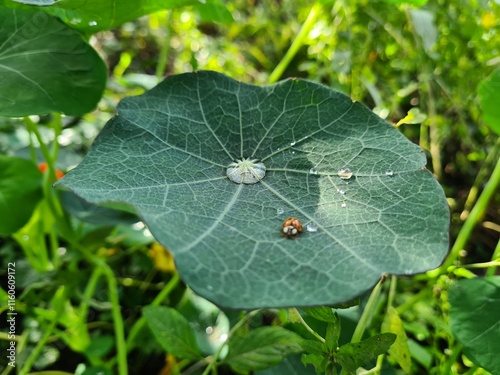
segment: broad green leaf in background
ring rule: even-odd
[[[483,119],[490,127],[493,130],[500,135],[500,69],[496,69],[490,76],[480,83],[478,90],[478,94],[483,113],[482,114]]]
[[[224,362],[239,371],[251,371],[262,370],[278,364],[283,358],[289,354],[301,352],[303,348],[298,344],[303,340],[300,336],[293,332],[278,326],[268,326],[266,327],[260,327],[253,330],[241,337],[236,337],[230,341],[228,354]]]
[[[183,359],[197,360],[201,358],[194,333],[188,321],[175,309],[163,306],[156,306],[151,305],[144,307],[143,314],[151,331],[160,345],[169,353],[174,356]]]
[[[16,231],[26,224],[43,195],[42,188],[42,174],[34,164],[29,160],[14,157],[0,156],[0,235],[7,235]]]
[[[451,330],[463,347],[463,353],[476,364],[495,374],[500,373],[500,358],[498,354],[498,346],[500,342],[500,291],[500,276],[486,278],[465,279],[457,281],[451,288],[449,293]]]
[[[0,0],[0,6],[9,7],[18,7],[22,4],[37,5],[52,5],[37,8],[39,10],[60,18],[73,28],[88,34],[92,34],[104,30],[114,29],[126,22],[132,21],[138,18],[161,10],[172,9],[194,5],[203,20],[226,23],[232,21],[231,15],[221,0],[207,0],[202,2],[197,0],[76,0],[55,2],[50,0]],[[24,10],[28,6],[22,6]]]
[[[118,107],[118,115],[108,123],[81,164],[56,183],[93,203],[122,201],[134,205],[157,240],[173,252],[180,275],[196,293],[220,305],[237,308],[328,305],[348,301],[370,289],[384,273],[411,275],[437,267],[447,253],[449,212],[442,189],[425,166],[425,155],[421,149],[365,107],[341,93],[315,83],[294,79],[266,87],[247,85],[215,72],[201,72],[172,76],[143,95],[123,100]],[[247,180],[259,181],[253,184],[239,184],[227,179],[228,164],[243,158],[257,158],[268,169],[261,180],[263,169],[255,162],[259,175],[245,174]],[[305,228],[297,238],[283,238],[281,226],[284,219],[293,216],[299,218]]]
[[[69,115],[79,115],[90,111],[96,106],[102,95],[106,80],[106,66],[96,52],[81,37],[77,32],[68,27],[59,20],[45,13],[16,9],[0,9],[1,22],[0,31],[0,116],[22,116],[54,112],[62,112]]]

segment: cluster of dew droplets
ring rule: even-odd
[[[348,179],[349,180],[353,177],[353,173],[351,169],[346,167],[344,168],[340,168],[337,173],[338,177],[348,183]],[[342,208],[346,208],[347,206],[345,194],[346,194],[346,191],[342,189],[338,188],[337,192],[342,196],[343,200],[340,206]]]

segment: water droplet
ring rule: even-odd
[[[224,334],[226,333],[222,334],[221,334],[219,339],[221,342],[225,342],[227,340],[228,336],[228,334]]]
[[[342,208],[346,208],[347,206],[347,205],[344,201],[341,205]]]
[[[353,174],[353,172],[348,168],[340,168],[338,172],[338,176],[342,179],[347,180],[351,178]]]
[[[338,193],[342,195],[345,195],[345,191],[341,189],[337,189]]]
[[[249,159],[239,159],[234,162],[230,163],[226,171],[226,176],[233,182],[240,184],[253,184],[258,182],[264,178],[266,171],[266,166],[262,163],[258,163],[256,159]]]
[[[306,230],[309,232],[317,232],[318,230],[318,228],[316,224],[312,223],[308,223],[306,227]]]
[[[280,207],[279,209],[278,207],[276,211],[278,215],[282,215],[284,213],[284,209]]]
[[[393,176],[394,174],[393,170],[389,169],[387,170],[386,170],[385,174],[388,176]]]
[[[309,171],[310,174],[314,175],[318,175],[318,170],[315,168],[311,168]]]
[[[213,291],[214,288],[212,287],[214,286],[208,285],[207,286],[207,290],[212,291]]]
[[[76,18],[72,18],[70,21],[70,23],[75,25],[81,23],[81,19]]]
[[[207,328],[206,326],[205,333],[208,335],[212,334],[214,330],[213,327],[209,326]]]
[[[97,26],[97,22],[95,21],[91,21],[87,24],[90,26]]]
[[[294,146],[296,143],[296,141],[292,141],[290,144],[290,146]]]
[[[30,235],[23,235],[22,238],[23,241],[28,241],[30,237],[28,236]]]

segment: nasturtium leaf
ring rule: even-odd
[[[467,279],[460,280],[452,286],[449,293],[451,330],[463,347],[465,355],[478,365],[495,374],[500,373],[500,358],[498,354],[498,346],[500,342],[500,293],[500,276],[496,277]]]
[[[482,114],[483,119],[490,127],[493,130],[500,135],[500,106],[497,104],[500,103],[500,69],[496,69],[490,76],[481,82],[478,88],[478,94],[483,113]]]
[[[283,358],[289,354],[301,352],[302,348],[299,344],[302,340],[300,336],[293,332],[281,327],[275,326],[270,326],[266,327],[259,327],[240,337],[236,337],[229,342],[229,352],[224,362],[239,371],[252,371],[265,369],[273,366],[279,363]]]
[[[106,81],[106,66],[95,50],[86,43],[79,34],[54,17],[42,12],[17,9],[0,9],[0,18],[2,22],[0,29],[0,84],[2,88],[0,92],[0,116],[22,116],[54,112],[62,112],[69,115],[78,115],[91,111],[97,104],[101,97]]]
[[[341,93],[315,83],[294,79],[263,87],[244,84],[216,72],[201,72],[172,76],[143,95],[125,99],[118,105],[118,114],[106,125],[82,163],[56,183],[95,203],[122,201],[134,205],[157,240],[173,252],[180,275],[196,293],[220,305],[237,308],[327,305],[350,300],[371,288],[384,273],[413,274],[437,267],[447,253],[449,212],[442,189],[425,166],[426,160],[422,150],[364,106]],[[260,162],[267,170],[248,184],[235,184],[226,175],[227,166],[239,159],[248,158],[246,173],[255,173]],[[303,223],[303,231],[295,238],[282,237],[282,222],[288,217],[296,217]]]
[[[196,340],[195,335],[188,321],[175,309],[163,306],[156,306],[150,305],[143,308],[143,314],[151,331],[160,345],[170,354],[178,358],[196,360],[201,358],[200,352]]]
[[[43,197],[42,186],[42,175],[33,162],[25,159],[0,155],[0,235],[8,235],[18,230],[27,223],[39,201]]]
[[[113,29],[125,23],[146,15],[163,10],[172,9],[188,6],[195,6],[203,20],[228,23],[232,20],[232,16],[221,0],[208,0],[201,2],[197,0],[81,0],[62,1],[42,0],[17,0],[16,2],[8,0],[0,0],[0,7],[29,9],[29,6],[38,6],[32,8],[60,18],[68,25],[86,34],[92,34],[104,30]],[[51,5],[42,7],[39,5]]]

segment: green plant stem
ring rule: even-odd
[[[178,285],[180,281],[178,274],[174,274],[169,282],[165,286],[158,294],[152,302],[151,305],[156,306],[160,305],[170,294]],[[134,342],[135,339],[144,326],[146,322],[145,318],[141,316],[135,323],[132,327],[126,341],[127,351],[128,352],[135,347]]]
[[[496,262],[496,265],[492,265],[487,271],[486,274],[487,276],[491,276],[495,275],[497,265],[498,266],[500,266],[500,262],[496,259],[499,259],[500,257],[500,239],[497,243],[497,245],[492,257],[492,262]]]
[[[391,279],[389,292],[388,297],[388,301],[387,305],[388,307],[392,307],[393,306],[393,302],[396,294],[397,280],[397,276],[393,275],[391,275]]]
[[[36,345],[34,349],[30,354],[24,365],[20,371],[19,370],[19,375],[27,375],[30,371],[35,361],[41,353],[48,340],[50,336],[54,330],[59,320],[55,319],[54,318],[48,326],[43,335]]]
[[[295,313],[300,322],[306,329],[309,332],[320,341],[320,342],[325,343],[325,339],[322,337],[311,328],[305,321],[302,317],[301,315],[296,308],[292,308],[295,310]]]
[[[112,305],[112,313],[115,335],[115,339],[117,347],[118,369],[118,375],[127,375],[128,373],[126,343],[124,333],[124,325],[119,301],[117,281],[113,272],[109,266],[103,262],[101,262],[101,266],[102,270],[106,276],[108,283],[108,288],[110,296],[110,301]]]
[[[351,339],[351,343],[360,342],[367,326],[376,308],[378,298],[380,294],[382,282],[383,282],[383,278],[377,283],[371,293],[367,303],[358,323],[354,331],[353,335]]]
[[[489,202],[495,193],[500,181],[500,160],[499,158],[491,176],[473,208],[463,225],[448,256],[443,265],[436,269],[428,272],[427,275],[433,279],[443,273],[446,273],[449,266],[453,265],[453,264],[459,256],[459,252],[464,248],[472,232],[476,225],[483,216],[488,206]]]
[[[298,34],[289,49],[270,75],[268,81],[270,83],[275,83],[280,79],[284,72],[299,50],[304,44],[305,38],[312,28],[317,18],[321,11],[322,7],[322,3],[316,2],[312,7],[307,17]]]
[[[165,37],[161,48],[159,57],[158,62],[156,68],[156,76],[159,82],[163,79],[168,61],[168,57],[170,49],[170,45],[172,34],[172,29],[170,24],[171,16],[172,11],[167,9],[165,19]]]
[[[230,339],[235,332],[249,319],[261,310],[254,310],[245,315],[239,322],[234,325],[228,333],[228,338],[227,336],[226,342]],[[210,361],[208,365],[205,369],[202,375],[207,375],[211,372],[209,371],[215,370],[215,365],[219,356],[226,344],[225,343],[221,345],[220,345],[217,351],[214,355],[210,357]]]

